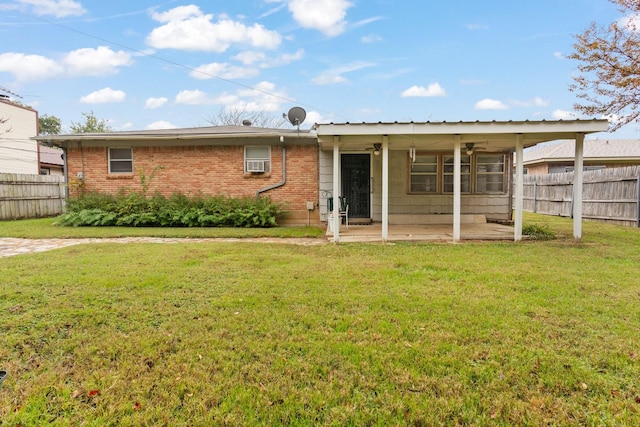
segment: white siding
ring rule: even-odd
[[[29,139],[37,135],[37,112],[30,109],[21,107],[5,101],[0,101],[0,118],[5,122],[0,124],[0,172],[8,173],[29,174],[39,174],[39,170],[37,146],[37,142]]]
[[[401,221],[400,216],[404,215],[416,221],[420,216],[444,214],[453,215],[453,194],[415,195],[407,194],[408,170],[408,153],[404,151],[389,151],[390,156],[389,167],[389,212],[390,218]],[[511,207],[509,194],[463,194],[461,202],[462,215],[485,215],[488,220],[509,220]],[[322,220],[326,220],[326,194],[332,190],[332,151],[320,151],[320,212]],[[373,221],[381,221],[382,163],[381,156],[372,156],[372,198],[371,213]]]

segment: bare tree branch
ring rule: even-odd
[[[249,122],[251,126],[267,128],[280,128],[287,122],[284,118],[272,115],[266,111],[249,111],[245,108],[233,108],[229,109],[223,108],[214,116],[212,116],[205,120],[215,126],[232,125],[239,126],[243,125],[245,121]]]
[[[626,124],[637,121],[640,116],[640,31],[635,20],[640,14],[640,0],[608,0],[617,5],[626,18],[611,23],[607,26],[599,26],[594,22],[582,33],[575,36],[574,51],[568,58],[579,61],[578,69],[579,74],[573,77],[574,82],[568,87],[582,101],[573,105],[576,110],[590,116],[605,116],[612,119],[611,130],[616,130]]]

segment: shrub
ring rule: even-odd
[[[142,193],[121,191],[116,196],[94,192],[82,194],[70,200],[68,206],[68,213],[62,217],[60,224],[74,226],[128,226],[141,227],[145,226],[164,227],[271,227],[277,225],[276,217],[283,212],[283,207],[267,198],[235,198],[220,196],[202,196],[188,197],[182,194],[175,194],[168,198],[158,193],[150,197]]]
[[[530,239],[539,240],[548,240],[555,239],[556,235],[547,225],[529,224],[525,224],[522,229],[523,235],[527,235]]]

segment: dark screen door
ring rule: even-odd
[[[349,218],[370,218],[370,154],[341,154],[341,162],[342,196],[346,198],[349,205]]]

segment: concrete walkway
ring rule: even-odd
[[[161,243],[165,244],[176,243],[234,242],[253,243],[277,243],[301,245],[309,246],[313,245],[328,244],[327,240],[323,239],[305,238],[166,238],[144,237],[127,237],[125,238],[88,238],[66,239],[31,239],[9,238],[0,238],[0,257],[3,257],[47,251],[70,246],[82,244],[109,243]]]

